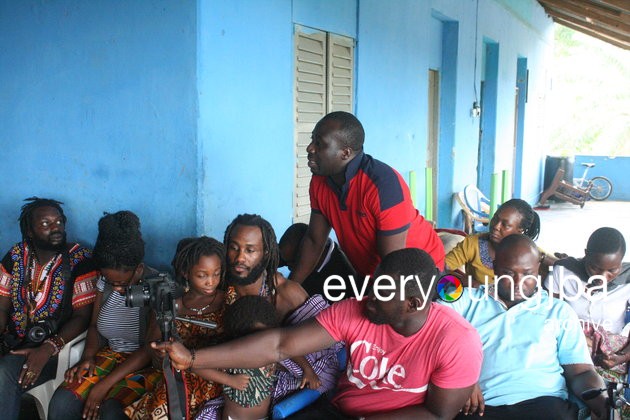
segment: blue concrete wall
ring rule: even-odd
[[[2,197],[0,201],[0,247],[2,253],[20,238],[17,220],[22,199],[33,195],[56,198],[66,203],[69,238],[92,244],[96,238],[97,222],[103,211],[132,210],[140,216],[147,248],[147,262],[161,266],[171,258],[175,243],[180,237],[194,233],[197,186],[195,54],[196,48],[196,6],[194,1],[60,1],[50,2],[1,0],[0,7],[0,126]]]
[[[183,0],[178,2],[147,0],[134,2],[61,0],[54,2],[0,0],[0,140],[3,152],[0,176],[5,182],[0,208],[0,248],[5,249],[19,237],[16,220],[22,199],[30,195],[51,196],[67,202],[70,236],[92,244],[96,235],[96,223],[102,212],[126,208],[138,212],[143,222],[149,263],[161,266],[170,259],[176,241],[183,236],[202,233],[221,238],[226,225],[237,213],[256,212],[270,220],[279,235],[291,222],[293,161],[293,29],[297,24],[356,38],[355,108],[366,129],[366,151],[396,168],[406,179],[411,169],[419,173],[418,207],[424,210],[423,177],[426,158],[428,69],[437,67],[443,77],[440,157],[441,173],[438,194],[439,226],[452,226],[457,209],[452,207],[451,194],[476,180],[479,120],[469,115],[483,73],[480,67],[482,39],[494,39],[500,46],[494,172],[511,168],[513,105],[517,57],[527,57],[530,71],[529,98],[524,124],[522,196],[533,201],[542,184],[540,145],[544,140],[544,102],[549,83],[545,62],[551,49],[551,21],[536,1],[479,0],[479,25],[475,36],[476,1],[288,0]]]
[[[630,201],[630,178],[628,175],[630,168],[630,157],[623,156],[615,157],[585,155],[576,155],[575,158],[573,173],[574,178],[581,178],[584,170],[582,163],[594,163],[597,165],[590,169],[587,175],[588,179],[597,176],[603,176],[609,179],[613,186],[613,191],[608,200],[626,201]]]
[[[479,0],[479,27],[480,35],[499,43],[498,90],[496,124],[496,142],[494,152],[494,173],[508,170],[513,173],[514,110],[514,89],[516,85],[517,63],[519,57],[526,57],[529,74],[527,96],[525,107],[521,174],[519,198],[535,203],[542,189],[543,157],[541,153],[547,137],[544,120],[545,116],[546,101],[551,85],[551,77],[553,34],[553,26],[540,4],[518,0],[507,0],[487,1]]]
[[[239,213],[259,213],[271,222],[278,236],[292,223],[292,195],[294,166],[293,113],[293,37],[294,23],[349,36],[356,37],[356,0],[335,1],[335,13],[330,13],[330,3],[323,1],[293,1],[281,0],[260,2],[244,0],[199,2],[199,50],[198,57],[199,95],[199,138],[202,163],[199,208],[199,232],[221,238],[228,223]]]

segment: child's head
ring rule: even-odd
[[[594,231],[589,238],[586,247],[584,261],[585,268],[589,276],[600,275],[605,277],[608,282],[617,277],[621,271],[622,265],[622,261],[626,251],[626,245],[625,240],[621,232],[616,229],[609,227],[603,227]]]
[[[264,298],[259,296],[243,296],[227,308],[224,315],[224,327],[227,335],[232,338],[240,337],[264,329],[277,327],[280,323],[274,306]]]
[[[204,236],[196,238],[185,238],[180,241],[177,246],[177,252],[173,259],[172,264],[177,282],[186,287],[187,286],[201,291],[211,289],[215,289],[222,285],[225,271],[224,267],[225,255],[225,248],[223,244],[215,239]]]

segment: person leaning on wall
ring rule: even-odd
[[[57,365],[57,355],[64,346],[87,328],[96,292],[94,288],[96,273],[91,250],[76,243],[67,243],[66,238],[66,217],[59,201],[52,199],[33,197],[25,200],[19,219],[22,240],[13,246],[4,257],[0,269],[0,329],[3,347],[0,359],[0,393],[2,400],[2,419],[18,419],[21,397],[24,392],[55,377]]]

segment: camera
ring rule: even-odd
[[[168,273],[160,273],[155,277],[143,279],[142,284],[129,286],[126,295],[126,305],[129,307],[139,307],[148,306],[156,312],[169,309],[174,307],[174,300],[183,295],[183,290],[171,277]]]
[[[177,306],[176,299],[183,296],[183,287],[176,283],[168,273],[160,273],[158,276],[144,279],[142,284],[130,286],[127,291],[125,302],[127,307],[150,307],[155,313],[156,318],[162,334],[162,341],[167,341],[172,337],[173,323],[175,319],[198,325],[207,328],[217,328],[217,324],[213,322],[185,318],[177,316]]]
[[[50,336],[56,334],[58,327],[58,321],[51,319],[46,319],[38,321],[31,326],[26,334],[26,340],[32,343],[40,343]]]
[[[127,307],[150,307],[155,313],[156,318],[162,334],[162,341],[168,341],[172,336],[173,321],[176,319],[177,306],[175,300],[183,295],[183,289],[171,277],[168,273],[160,273],[158,276],[144,279],[142,283],[138,285],[132,285],[127,290],[125,302]]]
[[[23,338],[21,338],[9,332],[0,335],[0,356],[4,355],[15,349],[24,348],[30,348],[35,347],[42,343],[45,339],[57,333],[59,325],[59,321],[56,319],[45,319],[33,323],[27,330]]]

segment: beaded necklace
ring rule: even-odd
[[[45,266],[38,265],[36,256],[29,255],[28,262],[28,267],[26,271],[27,275],[26,282],[26,287],[28,300],[27,307],[27,314],[29,321],[32,321],[37,305],[37,301],[41,299],[44,286],[49,275],[57,259],[55,255]]]
[[[182,296],[182,304],[184,308],[192,312],[196,312],[196,315],[202,315],[204,311],[211,307],[215,301],[218,294],[218,290],[216,291],[215,291],[214,295],[210,303],[200,308],[193,308],[188,306],[184,303],[184,299]]]

